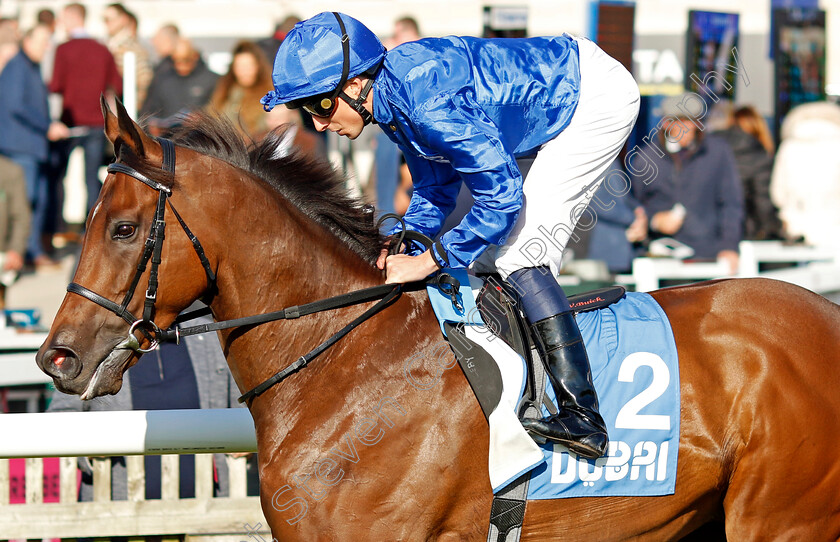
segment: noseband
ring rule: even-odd
[[[167,203],[192,244],[201,262],[208,280],[208,289],[215,287],[216,278],[200,242],[190,230],[169,199],[172,189],[147,177],[136,170],[122,163],[111,163],[107,169],[108,173],[121,173],[137,180],[157,191],[159,195],[148,238],[145,242],[144,249],[129,288],[124,297],[122,303],[118,304],[91,290],[74,282],[68,284],[67,291],[81,296],[112,312],[130,324],[128,337],[114,349],[128,349],[143,353],[153,351],[160,344],[161,331],[153,320],[158,287],[158,273],[165,236],[165,214]],[[142,318],[136,318],[127,308],[133,298],[141,277],[145,271],[151,259],[149,280],[146,291]],[[163,152],[162,170],[174,177],[176,159],[175,146],[169,139],[158,139]],[[152,342],[148,348],[143,349],[133,333],[138,329]]]

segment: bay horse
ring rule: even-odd
[[[786,283],[760,279],[709,282],[651,293],[670,319],[679,353],[681,400],[679,459],[675,494],[661,497],[615,497],[528,501],[521,540],[677,540],[714,534],[732,540],[837,540],[840,535],[840,397],[840,307],[813,293]],[[488,427],[479,405],[444,342],[425,292],[407,292],[326,351],[313,363],[248,402],[257,432],[262,509],[277,540],[485,541],[492,496],[487,470]],[[166,147],[146,134],[119,105],[115,114],[102,103],[107,135],[117,151],[117,162],[172,192],[163,204],[176,210],[202,247],[215,284],[185,231],[174,224],[162,250],[153,322],[163,330],[189,305],[203,296],[217,321],[245,317],[381,284],[384,276],[373,264],[382,240],[367,211],[343,192],[341,179],[328,167],[294,156],[274,157],[276,136],[247,148],[231,127],[203,115],[174,137],[175,171],[166,171]],[[128,321],[73,291],[64,299],[36,361],[61,391],[89,398],[119,391],[124,371],[137,362],[141,353],[120,347],[129,329]],[[126,295],[155,212],[159,193],[118,167],[110,172],[87,222],[84,243],[74,282],[112,301]],[[353,306],[296,319],[218,332],[234,378],[242,392],[253,388],[357,316],[362,308]],[[143,310],[142,288],[125,306],[134,315]],[[148,284],[149,269],[140,274],[140,286]]]

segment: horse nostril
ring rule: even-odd
[[[62,354],[57,352],[53,357],[52,361],[55,366],[60,369],[63,363],[66,359],[66,356]]]
[[[68,349],[62,348],[57,348],[50,351],[47,356],[48,366],[52,366],[53,370],[48,372],[65,379],[75,379],[80,373],[82,368],[82,364],[76,355]]]

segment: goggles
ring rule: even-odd
[[[336,111],[338,104],[338,100],[336,96],[323,95],[303,104],[302,103],[301,108],[312,116],[323,118],[330,118]]]
[[[329,118],[335,113],[338,103],[337,99],[343,88],[348,78],[350,57],[349,38],[343,21],[337,12],[332,12],[336,18],[342,35],[341,40],[343,53],[342,74],[339,82],[334,92],[316,97],[312,100],[305,103],[301,106],[306,112],[314,116],[322,118]]]

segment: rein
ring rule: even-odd
[[[256,325],[273,321],[294,319],[307,315],[354,305],[378,299],[378,302],[315,348],[257,386],[241,395],[237,400],[241,403],[261,394],[290,375],[304,367],[311,361],[359,325],[396,300],[402,294],[402,284],[385,284],[364,289],[298,306],[293,306],[274,312],[182,328],[176,326],[165,331],[161,331],[159,335],[161,341],[174,341],[178,343],[181,337],[237,327]],[[192,319],[206,312],[202,309],[183,316],[183,320]]]
[[[122,163],[113,163],[108,166],[108,173],[123,173],[158,191],[159,195],[149,234],[129,288],[120,305],[75,282],[68,284],[67,291],[85,298],[112,312],[130,324],[127,338],[113,349],[128,349],[142,354],[150,352],[166,341],[180,343],[180,337],[237,327],[257,325],[273,321],[294,319],[311,314],[350,306],[375,300],[379,301],[315,348],[240,397],[240,403],[253,399],[303,367],[363,322],[399,298],[403,290],[402,284],[384,284],[273,312],[224,321],[181,328],[177,324],[206,313],[204,309],[178,317],[172,327],[162,331],[153,321],[158,285],[158,274],[166,228],[165,215],[167,203],[191,242],[201,262],[208,280],[208,290],[215,288],[216,278],[200,242],[190,230],[170,201],[171,189]],[[151,265],[142,318],[138,319],[127,308],[133,298],[141,277],[151,261]],[[173,176],[175,171],[175,146],[170,140],[159,138],[163,153],[162,170]],[[138,328],[150,342],[150,347],[143,349],[134,333]],[[432,242],[420,235],[424,242]]]

